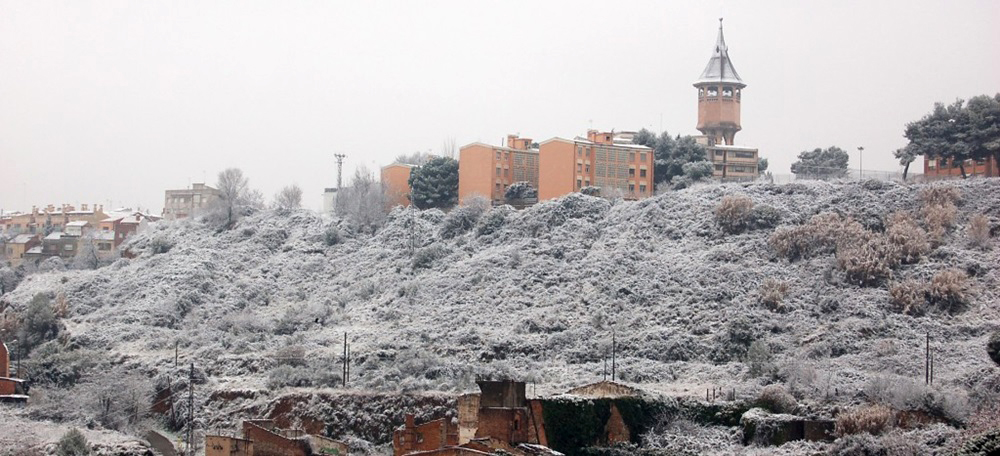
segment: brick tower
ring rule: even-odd
[[[698,120],[697,129],[708,138],[709,145],[733,145],[735,133],[741,130],[740,117],[741,90],[746,86],[735,70],[728,54],[728,49],[724,40],[721,17],[720,21],[717,41],[713,54],[706,68],[694,85],[698,90]]]

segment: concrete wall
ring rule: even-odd
[[[225,436],[205,435],[205,456],[253,456],[254,452],[253,443],[248,440]]]
[[[465,444],[475,437],[478,426],[478,412],[480,405],[480,395],[474,393],[460,396],[457,400],[459,435],[459,445]]]

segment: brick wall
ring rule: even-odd
[[[458,445],[459,435],[458,426],[448,418],[439,419],[416,425],[412,414],[407,414],[404,429],[393,431],[393,447],[395,456],[399,456],[415,452],[433,450]]]
[[[266,429],[257,424],[247,421],[243,421],[243,433],[244,438],[253,442],[253,456],[307,456],[309,452],[308,442],[304,440],[294,440],[285,438]]]

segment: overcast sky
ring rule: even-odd
[[[0,1],[0,209],[27,210],[33,205],[94,203],[163,208],[163,190],[214,179],[224,167],[241,167],[253,185],[270,198],[281,186],[297,182],[305,191],[305,206],[318,209],[323,188],[336,185],[335,152],[346,153],[345,178],[360,164],[376,170],[402,152],[439,151],[445,141],[499,143],[508,132],[537,139],[583,135],[589,126],[603,130],[665,129],[672,134],[696,134],[696,92],[692,85],[709,60],[722,15],[731,58],[746,83],[738,145],[757,146],[775,173],[785,173],[800,150],[837,145],[852,152],[851,167],[857,168],[857,146],[865,146],[864,169],[898,170],[890,151],[904,145],[903,125],[929,112],[934,102],[1000,92],[1000,1],[870,1],[748,2],[578,1],[332,2],[166,1]]]

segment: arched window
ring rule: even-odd
[[[732,97],[733,95],[733,88],[727,86],[722,89],[722,93],[723,97]]]
[[[709,87],[707,90],[707,96],[712,97],[717,97],[718,95],[718,88],[716,87]]]

